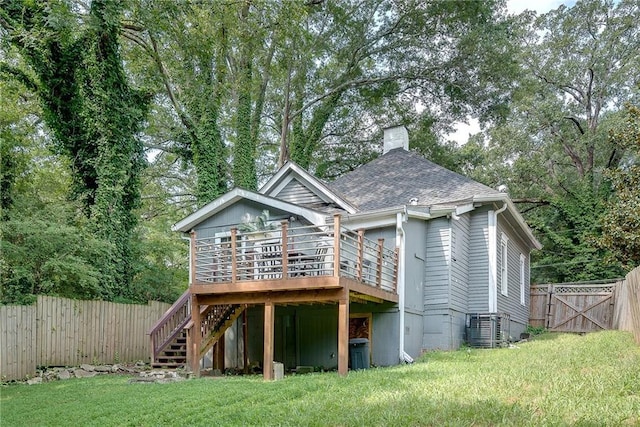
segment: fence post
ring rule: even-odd
[[[551,321],[552,313],[551,315],[552,305],[552,300],[553,290],[554,286],[551,284],[548,285],[547,296],[547,308],[546,319],[545,323],[546,323],[545,327],[550,330]]]

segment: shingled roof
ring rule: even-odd
[[[381,209],[409,204],[412,198],[418,198],[417,204],[426,206],[451,203],[470,199],[476,196],[487,196],[501,193],[491,188],[436,164],[415,153],[400,148],[394,149],[332,182],[329,186],[362,211]]]

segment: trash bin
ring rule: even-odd
[[[349,340],[349,353],[350,367],[355,370],[360,369],[369,369],[369,340],[365,338],[355,338]]]

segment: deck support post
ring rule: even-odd
[[[201,328],[201,323],[200,306],[197,294],[191,294],[191,316],[193,325],[190,332],[191,336],[190,342],[191,346],[190,351],[190,368],[196,377],[200,377],[200,353],[202,337]]]
[[[248,357],[248,320],[247,313],[248,307],[245,305],[242,315],[243,339],[243,370],[244,374],[249,374]]]
[[[223,334],[218,340],[215,345],[214,350],[214,369],[219,369],[223,374],[225,367],[224,363],[225,361],[225,335]]]
[[[348,372],[348,350],[349,328],[349,307],[348,290],[346,290],[347,298],[341,298],[339,302],[338,317],[338,371],[339,375],[346,376]]]
[[[264,380],[273,380],[273,368],[274,346],[274,334],[275,308],[273,302],[266,302],[264,309],[264,341],[263,374]]]

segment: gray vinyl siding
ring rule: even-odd
[[[414,358],[419,356],[422,348],[422,326],[424,279],[425,242],[426,236],[425,221],[416,219],[410,219],[403,225],[405,236],[405,261],[404,284],[405,308],[404,319],[405,323],[404,340],[405,351]],[[374,328],[380,336],[384,335],[386,343],[396,351],[385,350],[378,344],[374,344],[377,350],[374,355],[374,363],[378,365],[396,364],[399,356],[399,350],[398,329],[389,329],[388,321],[383,322],[377,321],[377,327],[374,321]],[[390,249],[395,249],[396,227],[386,227],[366,230],[365,237],[375,242],[380,238],[384,238],[384,246]],[[399,326],[397,319],[395,325]]]
[[[399,323],[399,314],[396,307],[395,310],[373,313],[372,328],[371,356],[373,365],[378,366],[386,366],[397,365],[399,361],[399,341],[398,337]]]
[[[423,303],[425,287],[424,288],[426,249],[425,245],[426,235],[426,221],[415,219],[410,219],[404,224],[405,240],[405,308],[416,312],[422,314],[424,307]],[[421,340],[422,331],[420,330],[417,336]]]
[[[425,312],[432,310],[447,309],[449,304],[449,291],[450,237],[450,228],[447,218],[439,218],[427,222],[425,269],[424,308]]]
[[[337,340],[338,310],[336,305],[331,306],[312,306],[307,309],[297,311],[298,328],[297,329],[299,354],[299,364],[310,366],[322,366],[329,369],[337,368]]]
[[[405,352],[415,359],[415,358],[419,357],[422,352],[423,334],[423,315],[421,311],[420,314],[405,311],[404,328],[404,348]]]
[[[328,202],[307,187],[296,179],[293,179],[288,183],[277,193],[271,196],[287,202],[313,209],[322,210],[330,210],[336,205],[332,202]]]
[[[511,228],[507,224],[499,214],[498,218],[497,237],[497,248],[498,252],[497,261],[497,282],[498,286],[497,305],[498,312],[505,312],[509,314],[512,323],[518,323],[526,325],[528,323],[529,309],[528,300],[529,288],[528,284],[529,279],[528,274],[529,270],[528,261],[528,250],[526,245]],[[502,295],[502,252],[501,237],[503,233],[508,237],[507,247],[508,289],[507,296]],[[520,254],[525,255],[525,305],[520,304]]]
[[[488,249],[488,208],[482,208],[470,212],[469,256],[468,275],[469,279],[468,306],[467,311],[471,313],[482,312],[487,312],[489,308],[488,297],[489,268]]]
[[[377,243],[377,240],[381,238],[384,239],[384,247],[392,250],[395,248],[396,240],[396,230],[395,226],[391,227],[388,227],[371,229],[365,230],[365,238],[376,243]]]
[[[316,205],[323,202],[321,198],[310,190],[300,182],[294,179],[289,182],[280,192],[273,196],[288,202],[300,205]]]
[[[459,348],[463,343],[466,314],[453,310],[439,310],[425,313],[424,320],[423,350],[427,351],[438,350],[454,350]]]
[[[451,271],[449,305],[451,309],[459,312],[466,313],[468,308],[469,256],[469,245],[470,215],[466,214],[459,217],[459,219],[450,221],[451,227]]]

